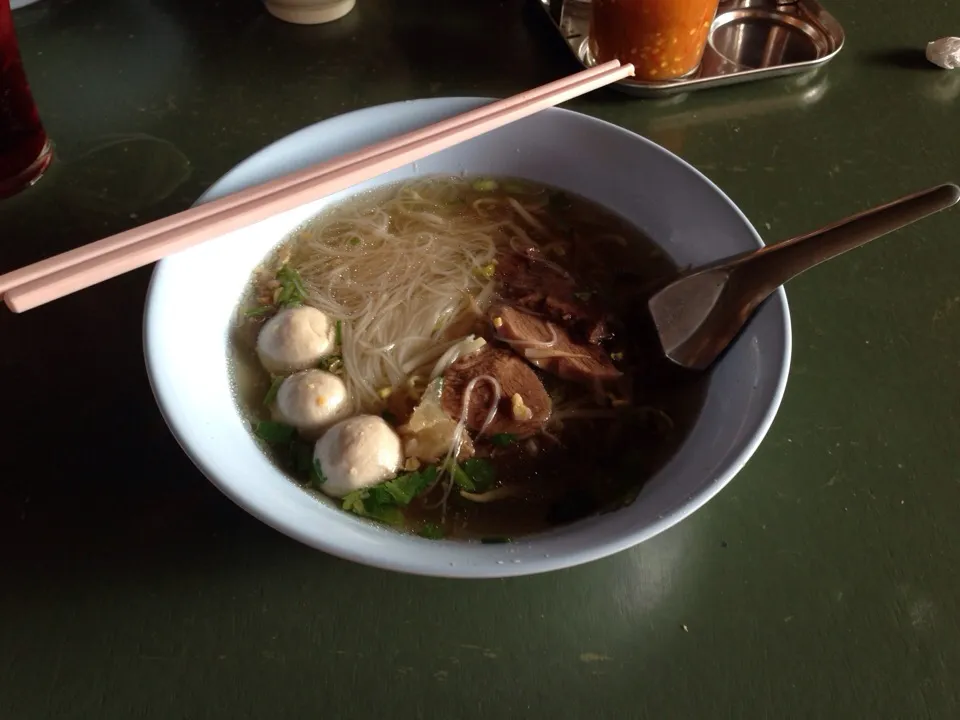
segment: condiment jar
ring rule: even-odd
[[[657,81],[676,79],[689,75],[697,70],[705,49],[710,27],[717,11],[719,0],[592,0],[592,11],[590,31],[590,48],[597,64],[616,59],[634,65],[636,80]]]

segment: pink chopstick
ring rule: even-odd
[[[9,308],[17,313],[25,311],[150,263],[203,241],[241,228],[344,189],[434,153],[633,74],[633,67],[613,61],[543,86],[442,121],[435,124],[207,203],[44,260],[0,276],[0,289]]]

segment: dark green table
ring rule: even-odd
[[[148,269],[21,316],[0,313],[0,390],[4,415],[0,478],[0,719],[399,718],[503,720],[507,718],[953,718],[960,716],[960,244],[960,213],[945,213],[800,278],[788,287],[794,323],[794,362],[785,402],[766,442],[736,481],[694,517],[635,550],[570,571],[508,581],[456,582],[399,576],[340,561],[300,546],[244,514],[209,485],[177,448],[152,402],[141,360],[140,319]],[[304,125],[359,107],[428,95],[507,95],[573,70],[563,48],[520,0],[360,0],[352,15],[326,27],[293,27],[273,20],[255,0],[46,0],[15,14],[28,73],[59,155],[57,164],[35,189],[0,204],[0,271],[186,207],[215,179],[254,150]],[[769,240],[781,239],[921,187],[960,177],[960,76],[922,65],[925,42],[960,30],[960,10],[954,2],[836,1],[831,7],[848,31],[848,46],[826,71],[801,85],[784,79],[651,103],[603,91],[572,105],[646,135],[686,158],[727,191]]]

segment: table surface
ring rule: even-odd
[[[947,212],[802,276],[788,286],[794,326],[794,360],[785,399],[768,439],[731,485],[693,517],[638,548],[573,570],[513,580],[474,582],[407,577],[359,566],[312,551],[261,524],[223,498],[184,457],[153,404],[141,358],[141,314],[148,268],[22,316],[0,313],[0,382],[5,408],[0,484],[0,717],[12,720],[51,718],[519,718],[954,718],[960,716],[960,462],[960,357],[959,212]],[[275,21],[256,0],[47,0],[15,13],[28,75],[59,156],[50,173],[32,190],[0,203],[0,272],[186,207],[235,162],[299,127],[356,108],[425,95],[507,95],[571,72],[573,63],[536,9],[520,0],[360,0],[354,13],[329,26],[297,27]],[[960,178],[960,76],[923,64],[924,43],[960,28],[960,6],[949,0],[925,3],[923,12],[896,0],[849,0],[833,6],[849,37],[840,56],[813,78],[773,80],[654,102],[601,91],[570,105],[643,134],[684,157],[724,189],[768,240],[783,239],[925,186]]]

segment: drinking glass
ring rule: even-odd
[[[41,121],[25,75],[14,30],[10,0],[0,0],[0,198],[14,194],[36,182],[47,168],[52,160],[52,148]]]

